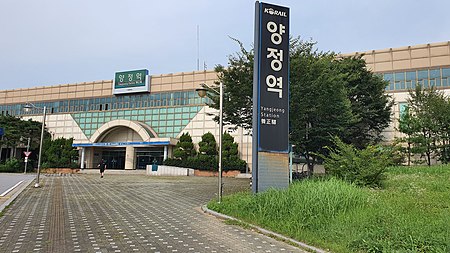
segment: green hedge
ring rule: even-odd
[[[183,160],[171,158],[165,160],[162,164],[169,166],[181,167],[190,168],[201,170],[212,171],[218,171],[218,158],[212,159],[207,156],[202,156],[200,155],[196,157],[191,157],[186,160]],[[244,160],[228,160],[224,159],[222,162],[223,166],[222,170],[225,171],[234,170],[238,170],[245,173],[247,164]]]
[[[5,161],[5,163],[1,164],[0,165],[0,172],[13,172],[11,173],[19,172],[23,172],[22,169],[23,169],[22,162],[19,160],[15,158],[10,158]]]

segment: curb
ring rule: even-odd
[[[233,217],[219,213],[215,211],[208,209],[206,205],[203,205],[201,208],[204,213],[207,213],[221,219],[228,220],[232,220],[237,221],[246,225],[257,231],[262,234],[279,239],[277,240],[287,241],[299,247],[309,251],[320,253],[327,253],[329,252],[306,244],[285,236],[268,230],[242,221]]]
[[[3,211],[11,202],[15,200],[20,193],[34,181],[34,177],[33,179],[23,180],[25,181],[21,183],[20,186],[12,190],[16,192],[6,201],[2,204],[0,206],[0,213],[3,212]]]

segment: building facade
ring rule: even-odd
[[[156,161],[161,164],[163,160],[172,155],[172,151],[182,133],[188,132],[192,137],[194,143],[199,143],[203,134],[210,132],[215,135],[217,141],[219,132],[217,123],[212,120],[217,112],[205,105],[209,101],[205,98],[200,98],[195,91],[203,82],[213,87],[218,75],[213,71],[198,71],[194,72],[149,76],[149,91],[145,92],[113,95],[114,80],[110,80],[94,82],[8,90],[0,91],[0,114],[5,115],[21,116],[24,120],[31,119],[42,122],[43,112],[37,108],[27,112],[23,111],[24,105],[29,102],[39,108],[47,107],[46,126],[53,138],[74,138],[74,146],[80,150],[80,166],[84,168],[94,168],[103,158],[106,162],[109,169],[142,169]],[[247,161],[251,161],[251,137],[245,134],[241,128],[231,133],[238,144],[241,157]]]
[[[0,114],[18,116],[27,119],[42,121],[42,111],[37,109],[26,112],[22,109],[28,101],[38,107],[47,107],[46,125],[53,138],[63,137],[74,138],[74,146],[80,150],[80,166],[84,168],[93,168],[103,158],[111,169],[144,169],[146,165],[156,162],[160,163],[165,159],[172,156],[173,149],[182,133],[188,132],[192,136],[194,144],[200,142],[202,135],[210,131],[218,139],[218,124],[212,120],[217,111],[206,106],[207,99],[198,97],[195,90],[203,82],[213,87],[218,75],[213,71],[196,71],[172,74],[148,76],[149,89],[143,92],[114,94],[114,80],[8,90],[0,90]],[[434,86],[450,95],[450,42],[438,43],[343,54],[337,57],[347,57],[361,54],[366,61],[368,69],[382,76],[389,84],[385,91],[392,96],[395,102],[393,110],[393,118],[391,126],[387,128],[384,134],[387,142],[401,135],[397,130],[399,114],[406,102],[408,90],[413,89],[419,83],[426,87]],[[246,161],[251,169],[251,137],[244,129],[239,128],[231,133],[238,145],[241,158]]]
[[[404,107],[409,96],[409,90],[414,89],[418,83],[424,87],[430,87],[432,86],[450,96],[450,41],[446,42],[427,44],[361,52],[357,52],[339,55],[339,57],[348,57],[357,55],[361,55],[366,62],[367,68],[373,72],[382,76],[384,80],[389,82],[386,91],[394,100],[394,106],[392,109],[393,114],[391,124],[384,132],[385,140],[388,142],[402,135],[395,129],[398,129],[398,121],[400,114]]]

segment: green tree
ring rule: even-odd
[[[202,135],[201,139],[202,139],[199,143],[199,149],[198,156],[194,159],[192,159],[197,168],[203,170],[218,170],[218,156],[217,143],[213,134],[209,132]]]
[[[304,41],[299,38],[290,39],[290,142],[296,145],[295,151],[307,157],[309,167],[312,168],[317,161],[317,154],[325,154],[329,151],[323,147],[332,145],[330,136],[335,135],[340,137],[349,143],[353,143],[359,148],[381,139],[381,131],[389,124],[390,118],[391,101],[388,96],[384,94],[386,83],[366,69],[364,61],[361,57],[355,57],[336,60],[336,55],[331,52],[321,52],[314,48],[316,43],[312,41]],[[251,130],[252,118],[253,50],[246,50],[238,40],[240,50],[237,54],[230,56],[227,68],[219,65],[216,70],[219,74],[219,80],[224,86],[224,121]],[[218,96],[210,92],[209,97],[216,103],[209,105],[217,109],[218,105]]]
[[[234,143],[234,138],[228,133],[224,133],[222,137],[222,159],[223,169],[226,170],[239,170],[243,173],[246,169],[247,163],[239,157],[238,145],[235,141]]]
[[[37,151],[39,147],[42,123],[35,121],[31,120],[23,120],[17,117],[12,116],[8,115],[0,115],[0,127],[4,128],[4,136],[0,140],[0,149],[6,148],[10,148],[11,152],[10,157],[14,157],[16,152],[16,147],[25,147],[27,144],[27,139],[30,138],[30,150],[34,150],[34,154],[38,153]],[[45,129],[44,134],[44,139],[50,139],[50,135]],[[0,151],[0,160],[2,160],[1,154],[4,153]]]
[[[446,164],[449,160],[449,138],[450,110],[449,99],[443,93],[438,91],[433,87],[425,89],[420,85],[417,85],[415,89],[409,92],[409,98],[407,99],[408,107],[408,114],[400,118],[399,127],[399,131],[406,135],[404,142],[411,146],[411,153],[416,154],[420,156],[416,163],[424,162],[430,166],[434,157]]]
[[[217,144],[214,136],[212,133],[208,132],[209,133],[205,133],[201,138],[202,138],[201,142],[199,142],[199,156],[216,157],[218,153],[217,148]]]
[[[78,158],[78,152],[76,148],[72,147],[73,142],[73,138],[68,139],[60,137],[54,140],[49,139],[45,140],[43,148],[42,161],[42,168],[75,168],[79,166],[76,162]]]
[[[181,160],[186,160],[190,157],[194,157],[196,155],[196,151],[193,144],[192,139],[189,133],[183,133],[180,137],[179,141],[176,145],[174,152],[174,157]]]
[[[351,104],[346,90],[344,79],[345,75],[341,73],[334,63],[334,54],[330,53],[325,53],[314,50],[314,42],[302,43],[300,40],[291,51],[290,94],[290,113],[291,143],[295,144],[295,151],[306,157],[308,168],[311,173],[318,159],[318,154],[327,154],[328,150],[324,147],[334,145],[329,137],[333,135],[343,137],[345,129],[346,131],[354,121],[351,109]]]
[[[238,43],[240,47],[240,51],[233,55],[230,55],[228,59],[228,66],[216,65],[215,70],[218,74],[219,82],[223,83],[224,104],[223,107],[223,120],[224,124],[231,124],[242,127],[248,130],[252,129],[252,117],[253,113],[251,108],[253,107],[252,101],[253,93],[253,62],[254,54],[253,50],[247,51],[240,40],[232,39]],[[219,110],[219,97],[215,91],[207,94],[214,101],[209,106]],[[218,117],[216,117],[216,121],[218,121]]]
[[[436,134],[438,127],[435,123],[434,114],[432,105],[433,99],[437,99],[439,95],[434,88],[428,89],[423,89],[422,85],[417,85],[415,90],[410,93],[410,98],[406,101],[408,101],[409,105],[413,111],[418,127],[417,131],[414,135],[414,152],[419,154],[425,158],[427,165],[431,165],[432,156],[436,149],[436,145],[437,138]]]
[[[405,151],[407,158],[407,164],[409,167],[411,163],[412,149],[413,145],[415,142],[415,138],[414,134],[417,132],[418,128],[417,122],[415,118],[411,113],[409,108],[407,105],[404,110],[400,112],[399,124],[399,128],[397,129],[402,133],[406,135],[396,140],[396,142],[405,143],[406,143],[407,147],[406,145]]]
[[[222,137],[222,158],[225,159],[234,159],[239,158],[238,145],[238,144],[234,142],[234,138],[228,133],[224,133]]]
[[[336,63],[338,64],[339,72],[343,74],[348,97],[351,103],[351,109],[356,121],[352,123],[346,131],[345,141],[352,144],[356,147],[361,149],[370,144],[378,143],[382,138],[381,132],[390,124],[391,110],[393,101],[389,95],[384,91],[387,84],[381,77],[368,70],[367,70],[365,61],[360,54],[359,56],[350,57],[339,59]]]

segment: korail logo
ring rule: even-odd
[[[265,8],[264,11],[264,13],[267,13],[271,15],[279,16],[283,17],[287,17],[287,13],[283,11],[276,10],[272,8]]]

